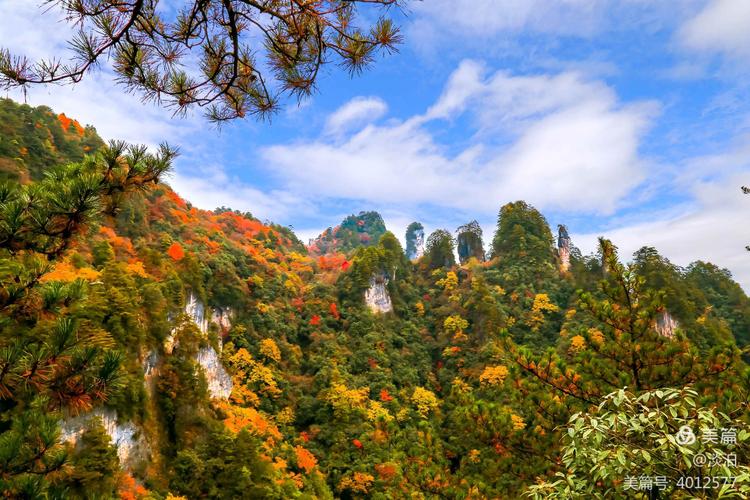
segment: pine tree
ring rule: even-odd
[[[77,83],[102,60],[111,59],[118,79],[127,89],[140,92],[145,99],[157,101],[182,113],[194,106],[205,108],[209,120],[222,121],[252,115],[266,117],[277,108],[280,95],[287,94],[300,98],[314,91],[319,70],[326,62],[335,61],[355,74],[372,62],[378,52],[392,52],[401,39],[398,29],[390,18],[380,17],[367,28],[358,27],[357,4],[379,4],[383,8],[398,5],[398,0],[370,0],[310,2],[291,0],[260,2],[241,0],[185,0],[171,9],[159,9],[157,1],[139,0],[125,3],[106,0],[55,2],[65,18],[76,24],[78,31],[70,43],[75,53],[74,60],[67,64],[57,60],[30,62],[26,58],[12,55],[6,50],[0,50],[0,86],[9,87],[51,83]]]
[[[59,470],[65,463],[65,454],[56,443],[58,435],[56,411],[64,410],[75,413],[90,409],[97,401],[105,400],[118,383],[120,358],[112,339],[105,331],[85,319],[80,313],[85,304],[87,285],[80,279],[71,282],[45,281],[43,277],[89,226],[103,215],[116,213],[123,196],[157,182],[170,167],[175,152],[164,145],[156,155],[149,154],[144,147],[127,147],[124,143],[112,142],[107,148],[77,164],[51,169],[42,181],[32,184],[0,183],[0,420],[13,422],[11,428],[0,433],[0,477],[5,491],[21,493],[27,491],[43,492],[47,484],[47,476]]]

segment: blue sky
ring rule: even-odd
[[[428,0],[406,3],[407,16],[398,15],[405,39],[399,53],[380,59],[359,77],[352,78],[331,65],[320,75],[319,92],[299,105],[290,100],[270,124],[238,120],[217,131],[197,115],[180,120],[114,88],[107,66],[76,87],[31,89],[29,103],[47,105],[95,125],[104,137],[154,144],[166,139],[183,150],[170,183],[182,195],[204,209],[224,205],[252,212],[258,217],[293,226],[304,240],[360,210],[379,210],[399,238],[410,221],[419,220],[430,230],[441,227],[452,229],[472,219],[480,220],[489,243],[500,205],[522,198],[540,208],[551,224],[567,223],[575,243],[586,252],[593,250],[597,235],[610,236],[627,257],[641,245],[653,245],[680,266],[701,258],[729,268],[746,289],[750,288],[750,256],[743,248],[750,240],[745,217],[750,211],[750,197],[743,197],[738,186],[750,183],[750,105],[747,99],[750,53],[750,2],[739,0]],[[40,21],[32,1],[0,0],[0,45],[37,57],[64,54],[65,27],[50,12]]]

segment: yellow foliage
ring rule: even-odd
[[[374,481],[374,476],[366,473],[358,472],[354,472],[351,476],[347,476],[341,479],[338,486],[339,491],[343,491],[348,490],[355,493],[361,493],[366,494]]]
[[[278,413],[276,417],[276,421],[281,424],[289,424],[294,421],[295,413],[294,415],[294,410],[291,406],[287,406]]]
[[[484,371],[480,376],[480,382],[484,385],[499,385],[503,383],[509,372],[506,366],[500,365],[493,366],[489,366],[485,367]]]
[[[443,288],[447,292],[453,291],[458,285],[458,278],[455,272],[449,271],[446,275],[446,277],[437,281],[436,285]]]
[[[417,411],[422,418],[426,418],[429,413],[437,409],[438,405],[438,399],[433,392],[421,387],[416,387],[411,397],[412,403],[414,403]]]
[[[480,451],[476,449],[471,449],[468,454],[468,458],[470,462],[475,463],[479,462],[480,456]]]
[[[258,302],[256,305],[256,309],[262,314],[266,314],[267,313],[271,310],[272,306],[269,305],[262,302]]]
[[[384,407],[380,402],[376,401],[369,401],[367,411],[367,417],[369,421],[374,422],[381,421],[389,422],[393,420],[393,416],[389,413],[388,409]]]
[[[529,322],[534,330],[538,329],[544,320],[544,312],[555,312],[559,310],[559,307],[551,302],[547,294],[541,293],[535,295],[531,311]]]
[[[471,391],[471,387],[465,381],[458,377],[455,377],[452,382],[452,387],[456,392],[461,394],[465,394]]]
[[[280,351],[277,345],[273,339],[268,338],[264,339],[260,343],[260,353],[273,361],[278,362],[281,360],[281,356]]]
[[[415,306],[416,311],[419,316],[424,316],[425,311],[425,307],[423,303],[420,300]]]
[[[332,406],[336,415],[343,415],[350,412],[364,409],[365,405],[369,398],[369,389],[365,387],[357,389],[349,389],[344,384],[334,383],[328,393],[326,399]]]
[[[571,339],[570,351],[574,352],[578,352],[582,350],[586,347],[586,342],[584,338],[580,335],[574,335]]]
[[[127,270],[131,273],[135,274],[141,277],[148,277],[147,273],[142,262],[137,260],[130,262],[127,266]]]
[[[596,345],[601,345],[604,341],[604,337],[603,333],[599,330],[595,328],[590,328],[588,331],[589,336],[592,343]]]
[[[511,419],[513,423],[513,427],[516,431],[524,429],[526,425],[522,417],[519,416],[514,414],[511,414]]]
[[[443,325],[444,329],[449,333],[457,334],[463,332],[468,326],[468,321],[463,318],[459,315],[451,315],[444,320]]]

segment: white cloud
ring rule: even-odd
[[[177,171],[167,180],[170,186],[180,195],[195,205],[204,209],[211,210],[221,205],[242,211],[248,211],[258,218],[267,219],[276,222],[293,219],[295,214],[311,210],[311,203],[291,193],[281,190],[261,191],[252,186],[245,183],[235,176],[228,174],[223,167],[217,165],[201,166],[200,172],[184,171]]]
[[[328,133],[335,134],[341,133],[354,126],[361,126],[364,124],[373,122],[385,114],[388,108],[386,102],[377,97],[357,97],[342,106],[327,118],[326,129]]]
[[[750,56],[750,2],[743,0],[711,0],[696,16],[688,20],[681,28],[678,35],[680,42],[686,47],[697,51],[719,53],[734,57],[745,57]]]
[[[700,183],[693,188],[692,193],[695,197],[695,204],[678,215],[663,219],[643,221],[595,233],[571,235],[575,242],[584,252],[594,251],[597,237],[602,235],[610,239],[619,247],[621,256],[627,260],[637,250],[643,246],[652,246],[677,265],[685,266],[696,260],[708,261],[731,270],[735,278],[746,290],[750,290],[750,252],[745,251],[745,245],[750,244],[750,233],[744,230],[750,208],[750,197],[741,194],[739,186],[748,181],[748,176],[739,175],[712,182]]]
[[[552,75],[516,76],[502,71],[488,75],[479,63],[468,61],[461,64],[450,78],[440,98],[425,114],[380,126],[369,124],[336,141],[324,136],[315,141],[271,146],[261,151],[269,167],[291,190],[315,197],[359,199],[375,203],[396,203],[402,205],[430,204],[475,211],[495,211],[501,202],[523,198],[543,208],[562,208],[574,212],[611,212],[646,175],[637,149],[654,109],[654,104],[621,105],[613,91],[603,83],[587,81],[574,72]],[[430,127],[446,118],[458,119],[464,117],[472,121],[477,132],[473,137],[459,137],[455,142],[468,141],[465,148],[452,154],[430,133]]]

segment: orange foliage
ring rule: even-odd
[[[182,208],[186,208],[187,206],[185,200],[180,197],[176,192],[169,190],[166,194],[167,198],[178,206]]]
[[[55,281],[70,282],[80,278],[89,281],[99,278],[100,273],[92,268],[82,268],[78,269],[66,262],[60,262],[54,266],[53,270],[42,277],[40,281],[45,282]]]
[[[173,210],[170,210],[170,214],[184,224],[185,224],[189,223],[189,219],[188,214],[183,211],[175,209],[171,209]]]
[[[82,136],[84,133],[84,129],[77,120],[71,119],[67,117],[63,112],[62,114],[58,115],[58,120],[59,120],[64,131],[68,132],[70,129],[71,124],[72,124],[77,134]]]
[[[146,271],[142,262],[136,259],[132,259],[127,266],[128,271],[139,276],[143,277],[147,277],[148,275]]]
[[[278,440],[282,437],[277,427],[264,418],[258,411],[252,408],[248,408],[233,406],[225,403],[222,407],[227,413],[228,417],[223,421],[231,432],[237,433],[244,429],[248,430],[252,434],[260,436],[268,436]]]
[[[120,478],[118,489],[119,498],[122,500],[135,500],[144,499],[149,494],[148,490],[138,483],[136,481],[130,473],[124,473]]]
[[[313,315],[311,319],[310,320],[310,325],[316,326],[320,324],[320,321],[321,319],[319,315]]]
[[[121,249],[131,256],[135,256],[135,251],[131,241],[129,238],[118,236],[112,228],[105,226],[101,226],[99,229],[99,233],[106,238],[115,250]]]
[[[396,468],[394,464],[390,463],[384,463],[375,465],[375,469],[379,476],[383,480],[388,480],[394,477],[396,473]]]
[[[363,446],[362,442],[358,439],[357,440],[356,438],[352,440],[352,444],[357,448],[362,450]]]
[[[301,446],[297,445],[295,448],[295,452],[297,460],[297,464],[299,468],[303,469],[308,474],[316,467],[317,461],[314,455],[309,451]]]
[[[173,260],[178,261],[182,259],[185,255],[184,251],[182,247],[179,243],[175,242],[168,248],[167,253]]]
[[[383,402],[389,402],[393,400],[393,398],[386,389],[382,389],[380,392],[380,400]]]

